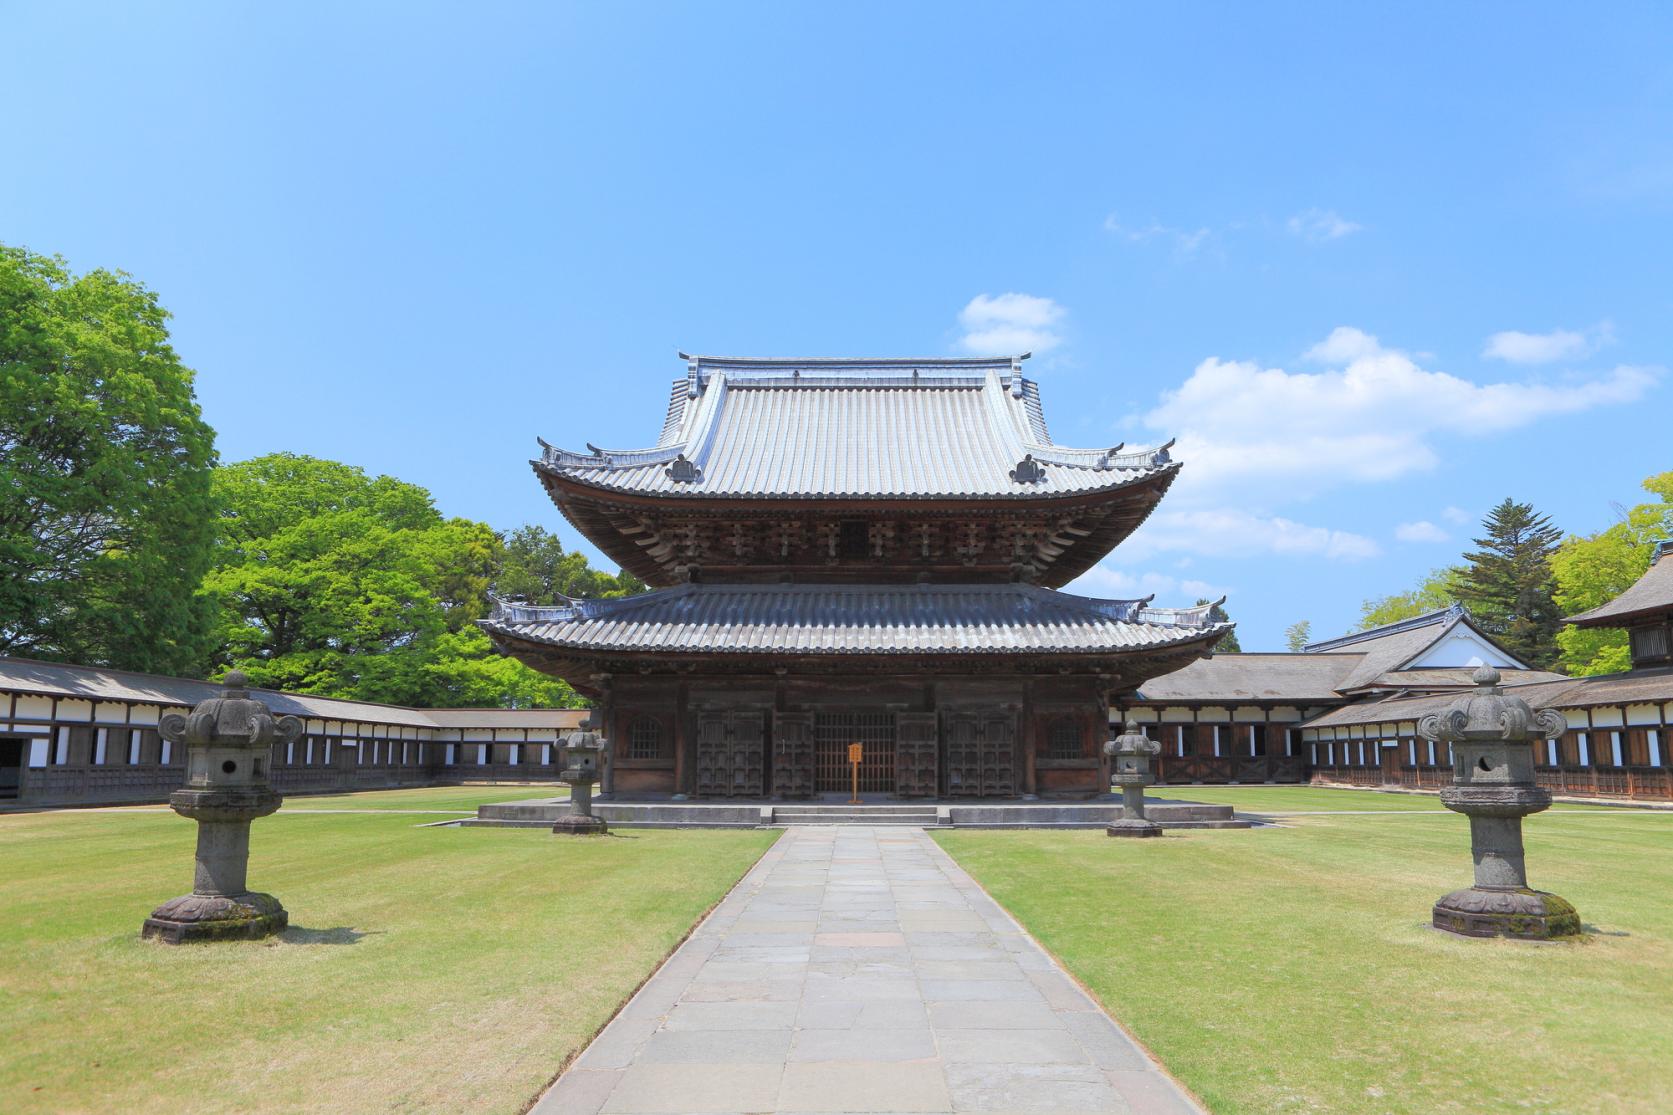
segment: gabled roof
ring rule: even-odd
[[[1363,654],[1362,660],[1337,688],[1346,693],[1382,684],[1383,675],[1406,668],[1461,624],[1481,639],[1501,652],[1511,668],[1527,669],[1526,665],[1501,646],[1475,623],[1460,604],[1334,639],[1308,644],[1303,653],[1336,653],[1348,651]]]
[[[658,444],[645,449],[569,451],[548,445],[534,467],[548,476],[605,492],[687,499],[1040,499],[1116,490],[1177,471],[1166,446],[1124,453],[1122,445],[1084,450],[1055,445],[1048,434],[1036,385],[1020,373],[1023,356],[995,358],[773,359],[689,356],[686,378],[674,382]]]
[[[581,652],[642,652],[694,654],[896,655],[901,654],[997,655],[1059,653],[1104,655],[1200,643],[1207,647],[1233,625],[1208,621],[1208,606],[1189,609],[1155,609],[1145,600],[1105,600],[1082,597],[1020,583],[976,585],[690,584],[618,599],[574,601],[557,607],[501,603],[493,617],[480,623],[497,641],[532,643]]]
[[[1635,620],[1644,619],[1660,614],[1673,614],[1673,542],[1658,543],[1652,554],[1651,565],[1637,581],[1614,599],[1598,607],[1567,618],[1567,623],[1583,627],[1624,626]]]

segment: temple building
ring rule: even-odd
[[[787,360],[687,357],[686,375],[673,381],[659,438],[649,448],[577,452],[545,446],[533,469],[563,515],[603,551],[656,590],[632,598],[535,605],[506,602],[483,625],[499,648],[591,697],[612,748],[611,789],[624,796],[719,798],[801,797],[850,789],[849,746],[861,743],[860,791],[887,797],[1087,797],[1108,791],[1103,751],[1111,698],[1205,656],[1231,625],[1209,621],[1209,607],[1164,610],[1145,600],[1098,600],[1057,590],[1101,560],[1147,517],[1179,472],[1168,448],[1066,448],[1051,440],[1036,383],[1023,376],[1020,358]]]

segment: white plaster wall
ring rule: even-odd
[[[1408,668],[1424,668],[1471,667],[1485,665],[1506,668],[1525,668],[1525,664],[1496,649],[1486,640],[1460,623],[1411,663]]]

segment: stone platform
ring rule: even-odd
[[[893,801],[865,801],[853,806],[844,800],[693,802],[634,800],[594,800],[593,811],[613,828],[761,828],[812,825],[885,825],[921,827],[1099,829],[1124,815],[1119,797],[1113,795],[1086,801],[936,801],[921,803]],[[1146,805],[1146,815],[1166,829],[1197,828],[1250,828],[1251,821],[1236,817],[1232,806],[1152,798]],[[459,822],[462,826],[549,827],[568,810],[568,800],[555,798],[482,805],[476,817]]]

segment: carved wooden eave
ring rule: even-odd
[[[564,517],[620,566],[657,588],[682,582],[697,568],[710,577],[777,577],[783,575],[872,581],[927,578],[935,580],[1016,579],[1055,588],[1068,583],[1096,564],[1142,524],[1178,475],[1177,461],[1095,492],[998,499],[678,499],[613,492],[533,461],[532,467]],[[860,560],[841,560],[834,552],[834,531],[842,521],[866,523],[868,554]]]

